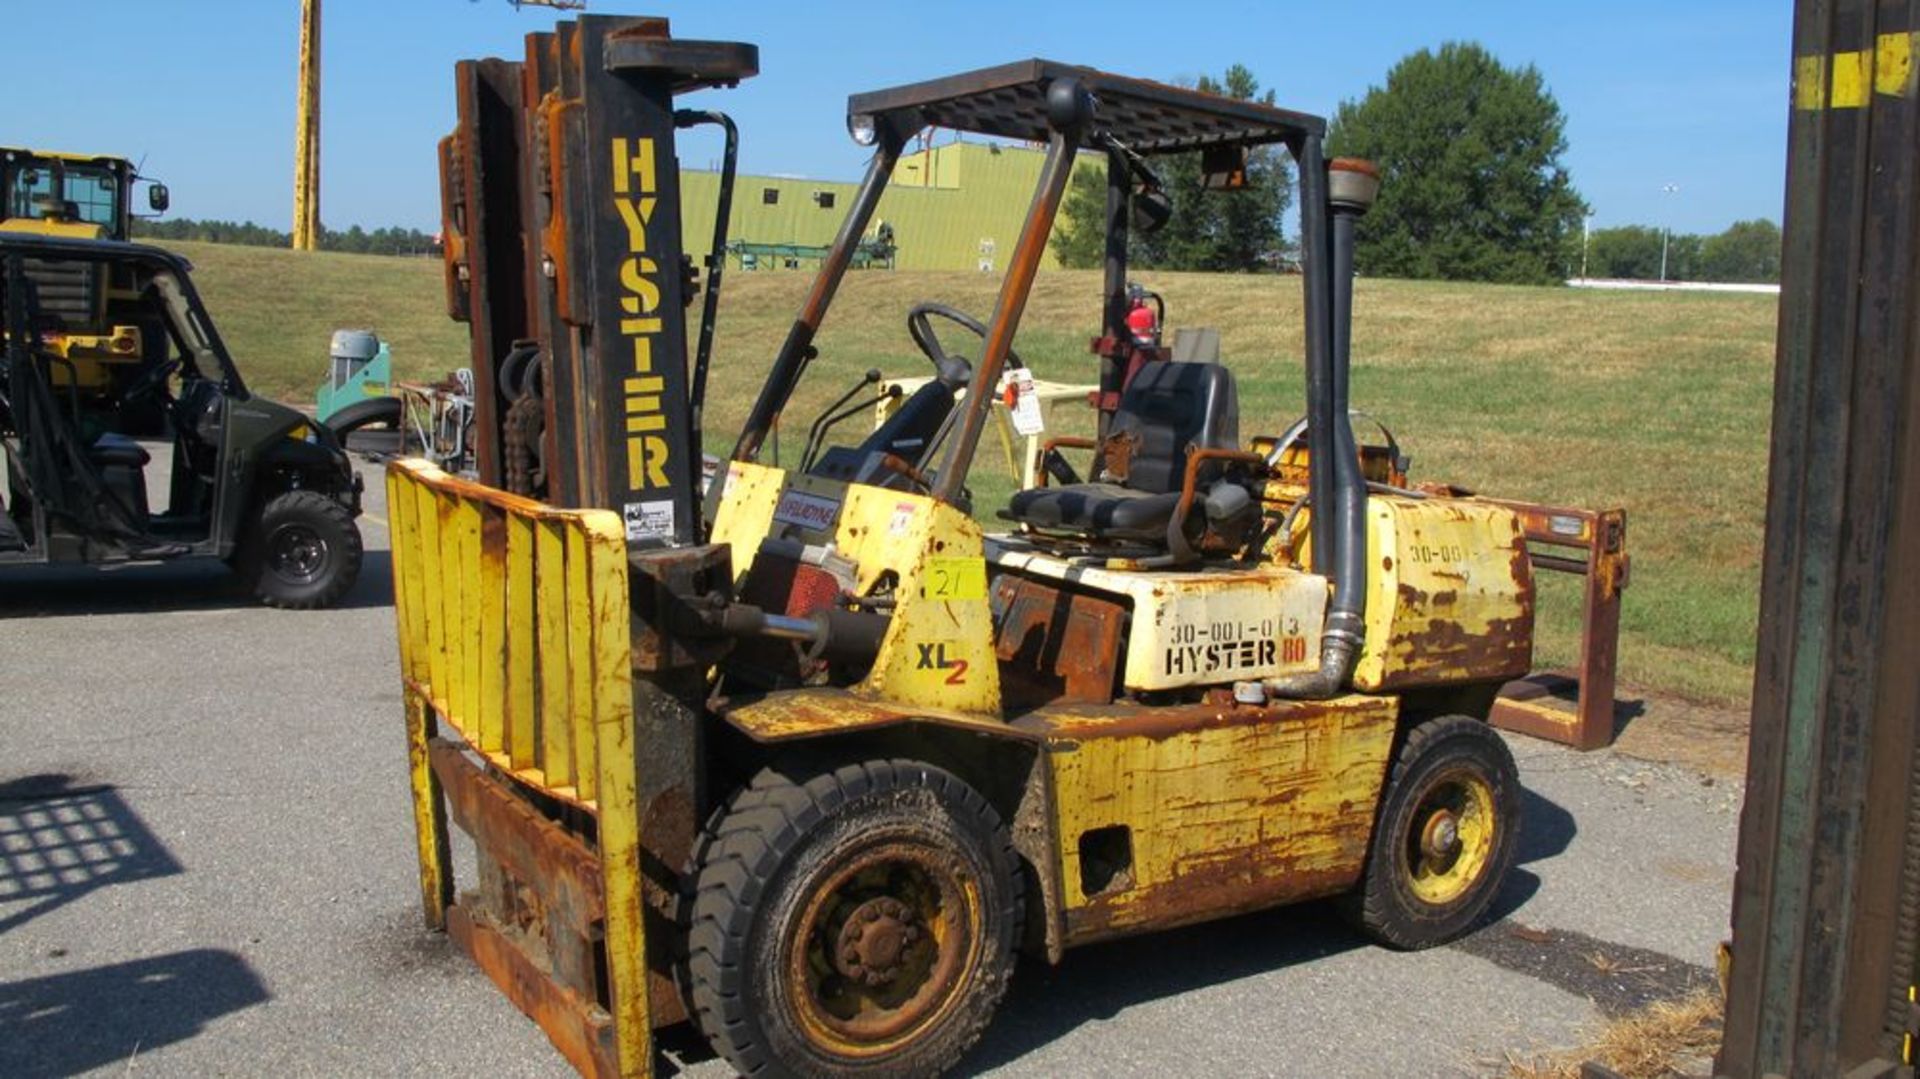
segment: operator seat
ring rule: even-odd
[[[1111,421],[1103,451],[1104,471],[1095,482],[1028,489],[1014,495],[1004,516],[1040,531],[1165,545],[1167,529],[1179,501],[1190,450],[1198,448],[1239,449],[1236,388],[1231,372],[1224,365],[1209,363],[1155,362],[1145,365],[1127,385]],[[1197,475],[1201,493],[1224,470],[1225,462],[1212,462]]]

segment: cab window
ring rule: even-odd
[[[116,224],[117,180],[111,171],[95,167],[70,165],[65,168],[63,197],[78,220],[112,229]]]

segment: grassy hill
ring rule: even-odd
[[[1775,301],[1768,296],[1594,291],[1362,280],[1356,298],[1354,401],[1390,427],[1413,457],[1415,479],[1450,481],[1488,494],[1628,510],[1633,572],[1623,613],[1621,669],[1625,681],[1720,702],[1742,701],[1749,692],[1763,516]],[[404,375],[437,375],[466,362],[465,329],[445,318],[438,262],[178,244],[196,263],[208,304],[253,385],[295,403],[308,402],[325,368],[328,333],[337,326],[371,326],[390,342]],[[1303,411],[1299,279],[1150,273],[1140,278],[1168,298],[1171,326],[1217,326],[1239,379],[1242,434],[1275,433]],[[904,312],[915,301],[934,298],[986,317],[997,283],[976,273],[870,273],[849,275],[819,341],[821,356],[787,418],[796,431],[870,366],[898,375],[927,372],[904,330]],[[801,299],[810,275],[775,272],[729,275],[717,338],[708,448],[725,452]],[[1095,369],[1085,345],[1097,329],[1098,274],[1061,271],[1040,276],[1016,346],[1042,378],[1090,380]],[[1572,661],[1578,597],[1571,580],[1554,575],[1543,580],[1541,663],[1547,667]],[[974,482],[984,517],[1008,486],[980,473],[999,458],[984,451]]]

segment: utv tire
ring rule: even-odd
[[[358,578],[363,552],[361,537],[348,510],[332,498],[315,491],[296,490],[279,494],[268,500],[242,540],[234,562],[236,571],[258,599],[270,606],[289,609],[314,609],[330,606],[341,598]]]
[[[1404,950],[1424,949],[1453,940],[1474,929],[1497,895],[1514,861],[1520,824],[1520,784],[1511,753],[1499,735],[1484,721],[1456,714],[1424,722],[1409,731],[1395,757],[1376,821],[1361,886],[1344,898],[1344,913],[1360,930],[1381,944]]]
[[[697,1022],[717,1052],[744,1076],[926,1076],[951,1068],[981,1035],[1008,985],[1022,924],[1022,878],[1006,827],[982,795],[939,767],[905,760],[871,760],[830,769],[764,769],[726,808],[703,837],[690,913],[686,982]]]

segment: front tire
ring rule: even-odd
[[[820,771],[765,770],[735,798],[705,839],[691,910],[687,978],[696,1019],[714,1047],[740,1074],[752,1076],[924,1076],[950,1069],[982,1033],[1008,984],[1022,921],[1021,874],[1002,819],[979,793],[945,769],[909,760],[874,760]]]
[[[266,502],[240,546],[235,562],[236,570],[255,596],[268,606],[289,609],[313,609],[327,607],[338,601],[357,580],[363,556],[362,539],[348,509],[332,498],[315,491],[296,490],[278,494]]]
[[[1475,927],[1491,905],[1514,862],[1520,823],[1520,784],[1514,761],[1504,741],[1485,721],[1457,715],[1437,718],[1411,728],[1396,756],[1376,821],[1362,884],[1346,898],[1345,913],[1358,928],[1381,944],[1404,950],[1424,949],[1456,939]]]

